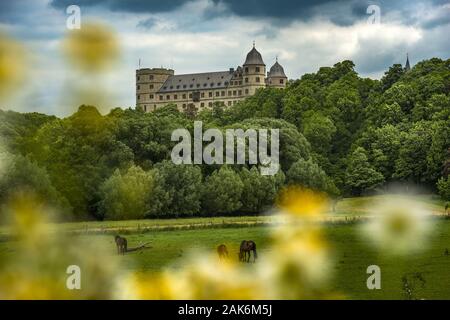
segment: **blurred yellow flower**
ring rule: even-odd
[[[281,190],[278,200],[278,205],[282,211],[288,214],[303,218],[314,218],[325,212],[328,206],[328,201],[326,195],[309,189],[297,186],[291,186]]]
[[[20,86],[25,78],[26,62],[26,57],[25,50],[21,44],[0,32],[0,100],[11,94],[11,93],[20,89]]]
[[[70,30],[63,44],[64,51],[69,60],[84,71],[89,73],[93,73],[105,70],[113,64],[118,58],[120,54],[120,49],[119,42],[115,33],[108,27],[99,23],[94,23],[83,23],[81,29]]]
[[[0,299],[111,299],[116,291],[118,280],[122,276],[116,259],[100,252],[91,242],[79,237],[61,234],[48,228],[47,218],[51,210],[31,194],[23,192],[13,198],[5,211],[11,232],[11,236],[14,238],[13,253],[5,255],[0,263],[0,288],[7,288],[7,290],[0,290]],[[73,265],[79,266],[81,273],[81,290],[69,290],[66,285],[68,276],[67,268]]]
[[[268,286],[266,291],[270,293],[270,299],[303,299],[322,298],[321,294],[325,294],[327,281],[330,277],[331,269],[331,262],[328,250],[328,246],[322,235],[319,227],[314,228],[310,227],[306,229],[296,227],[291,225],[281,227],[275,234],[275,242],[270,253],[261,262],[258,267],[262,276],[262,282]]]

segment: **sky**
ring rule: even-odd
[[[313,1],[297,0],[131,0],[27,0],[6,1],[0,0],[0,30],[24,44],[30,57],[25,86],[1,107],[24,112],[37,112],[65,116],[76,110],[78,103],[102,103],[104,112],[115,107],[135,107],[135,71],[141,58],[141,67],[171,67],[178,74],[227,70],[242,65],[254,41],[269,69],[277,58],[290,79],[297,79],[306,73],[316,72],[321,66],[331,66],[342,60],[352,60],[361,76],[379,79],[394,62],[404,64],[408,52],[412,64],[434,57],[450,59],[450,0],[415,0],[384,1],[324,0]],[[70,17],[66,10],[69,5],[79,5],[81,12],[81,29],[85,21],[99,21],[112,28],[120,40],[121,54],[120,60],[111,70],[86,85],[103,93],[101,98],[80,94],[78,71],[67,67],[60,45],[70,31],[66,26],[66,20]]]

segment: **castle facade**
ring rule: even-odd
[[[144,68],[136,71],[136,106],[147,112],[151,112],[165,105],[175,104],[181,112],[193,108],[198,111],[212,107],[215,102],[222,102],[226,106],[231,106],[255,93],[257,89],[266,87],[285,88],[288,80],[282,67],[277,60],[266,76],[266,66],[259,51],[254,46],[248,54],[242,67],[232,68],[226,71],[191,74],[175,75],[174,70],[162,68]]]

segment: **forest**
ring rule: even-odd
[[[0,110],[0,169],[5,173],[0,183],[0,204],[5,204],[19,192],[31,192],[61,212],[64,220],[118,220],[204,216],[251,215],[261,214],[272,207],[280,190],[285,186],[298,185],[328,194],[333,199],[415,189],[438,194],[445,200],[450,200],[450,61],[433,58],[419,62],[408,72],[399,64],[392,65],[380,80],[359,77],[352,61],[344,61],[290,81],[286,90],[262,88],[253,96],[229,108],[217,103],[210,109],[181,112],[172,104],[151,113],[132,108],[126,109],[117,108],[102,116],[94,106],[82,105],[72,116],[61,118],[34,113],[21,113]],[[258,167],[253,165],[174,165],[170,156],[176,142],[171,142],[171,133],[180,127],[193,131],[195,121],[203,121],[203,129],[280,129],[280,171],[274,176],[262,176]]]

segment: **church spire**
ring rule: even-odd
[[[409,55],[407,52],[407,58],[405,67],[405,71],[410,71],[411,67],[410,66]]]

